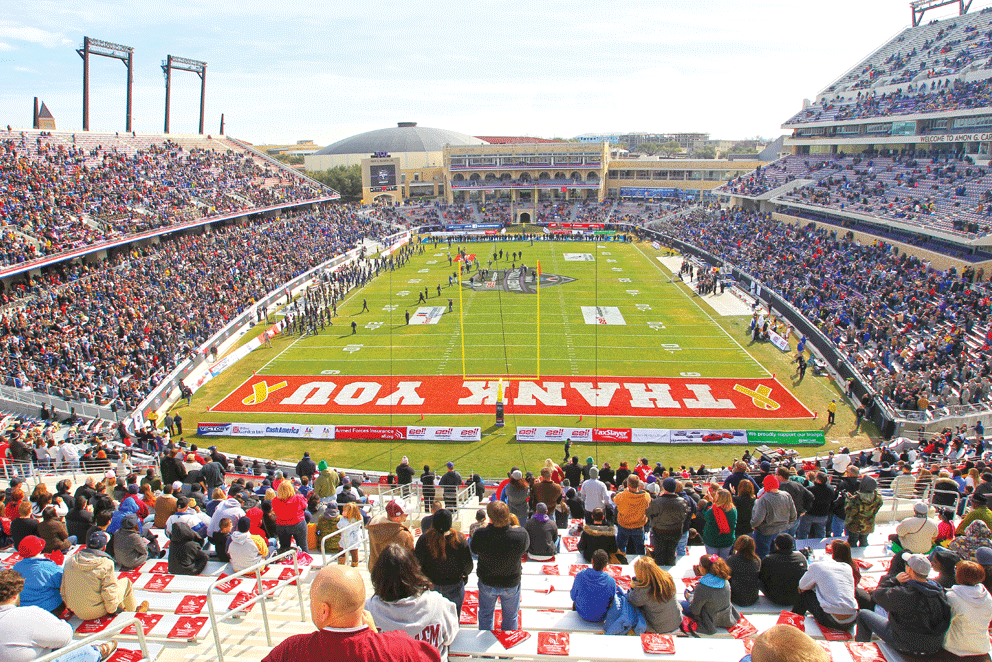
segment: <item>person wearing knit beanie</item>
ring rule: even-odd
[[[779,490],[779,480],[773,475],[766,475],[762,482],[763,492],[754,504],[751,521],[756,545],[756,553],[760,559],[767,555],[776,536],[781,533],[788,531],[798,520],[798,515],[794,501],[790,495]]]

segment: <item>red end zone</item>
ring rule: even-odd
[[[563,377],[503,383],[503,399],[508,414],[529,415],[603,415],[628,417],[769,419],[812,418],[814,414],[774,379],[730,379],[615,377]],[[456,376],[355,376],[351,377],[295,376],[253,376],[210,410],[214,412],[257,413],[362,414],[493,414],[499,388],[497,380],[465,380]]]

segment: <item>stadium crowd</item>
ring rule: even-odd
[[[4,358],[2,380],[5,385],[36,390],[68,399],[105,405],[116,402],[123,410],[135,407],[161,378],[237,314],[300,273],[333,256],[353,248],[372,231],[369,222],[348,207],[326,207],[317,212],[284,216],[277,220],[257,219],[205,233],[177,236],[149,246],[135,246],[99,264],[65,264],[41,278],[24,281],[13,302],[5,306],[0,317],[0,345]]]
[[[861,244],[830,229],[796,226],[778,222],[759,212],[697,210],[690,218],[677,218],[672,227],[674,236],[719,256],[728,263],[754,275],[765,287],[770,287],[815,323],[851,360],[887,402],[897,409],[918,410],[991,401],[992,391],[987,341],[989,286],[976,280],[975,270],[941,272],[932,269],[922,260],[900,253],[884,243]]]
[[[0,263],[11,265],[105,240],[230,212],[319,197],[321,191],[301,179],[275,172],[266,164],[263,168],[252,156],[229,145],[225,151],[195,146],[185,148],[168,139],[160,142],[132,137],[102,136],[98,145],[94,136],[85,136],[88,145],[77,144],[76,135],[64,134],[29,135],[0,131],[0,223],[3,227],[0,246]]]
[[[645,457],[616,466],[573,456],[562,466],[547,458],[537,475],[513,467],[493,493],[475,476],[465,482],[451,461],[439,476],[426,465],[420,478],[405,456],[388,479],[404,492],[373,510],[374,493],[362,490],[367,476],[337,470],[305,454],[293,469],[228,457],[213,447],[203,451],[170,434],[171,420],[158,429],[146,428],[133,440],[123,431],[119,441],[63,439],[92,475],[79,487],[63,477],[52,494],[41,482],[32,491],[16,476],[5,493],[0,547],[18,551],[18,560],[0,576],[0,651],[19,661],[66,645],[73,635],[62,619],[148,610],[126,574],[151,559],[166,559],[170,575],[199,575],[212,559],[240,571],[284,550],[321,551],[338,560],[319,571],[311,584],[311,613],[318,632],[286,638],[266,660],[346,659],[341,651],[324,658],[329,644],[367,659],[446,660],[466,605],[468,575],[478,576],[478,629],[499,629],[493,619],[497,602],[502,610],[502,630],[518,629],[523,561],[552,561],[573,535],[577,552],[591,565],[575,574],[569,595],[579,619],[601,624],[607,634],[637,632],[712,635],[733,627],[762,597],[802,618],[809,613],[823,629],[847,632],[863,643],[876,637],[897,650],[917,655],[981,655],[991,652],[987,626],[992,617],[992,469],[974,443],[960,462],[939,463],[954,431],[936,436],[918,449],[897,454],[885,447],[800,461],[794,453],[743,457],[729,467],[666,467]],[[888,538],[894,554],[879,576],[851,550],[868,545],[885,491],[916,505]],[[481,507],[467,535],[455,522],[456,489],[471,485]],[[367,596],[356,567],[366,534],[373,595]],[[86,651],[90,660],[106,659],[113,651],[113,643]],[[610,563],[630,567],[629,587],[607,568]],[[417,523],[408,520],[420,495],[429,514]],[[670,574],[686,555],[694,560],[685,579]],[[2,456],[23,457],[23,447],[4,444]],[[29,450],[28,461],[47,468],[47,457]],[[825,554],[816,555],[802,545],[828,543]],[[11,440],[23,441],[24,429],[16,425]],[[769,631],[757,639],[791,636]],[[680,599],[675,583],[688,586]]]

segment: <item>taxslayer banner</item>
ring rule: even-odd
[[[563,376],[503,383],[506,414],[525,415],[604,415],[630,417],[647,417],[772,419],[813,418],[813,413],[774,379],[732,379],[613,377],[591,377]],[[339,414],[494,414],[500,380],[466,379],[455,376],[253,376],[209,410],[213,412]]]
[[[390,426],[311,425],[287,423],[199,423],[196,434],[204,436],[267,437],[278,437],[320,439],[428,440],[453,440],[476,441],[481,440],[481,427]]]

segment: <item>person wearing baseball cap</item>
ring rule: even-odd
[[[396,543],[408,548],[413,551],[415,547],[412,533],[405,523],[408,515],[406,504],[400,500],[395,499],[386,504],[384,512],[379,513],[370,521],[368,526],[369,544],[370,548],[368,562],[370,571],[374,566],[379,554],[390,544]]]
[[[89,535],[86,547],[68,558],[65,563],[61,588],[62,597],[67,607],[82,620],[89,620],[126,611],[146,612],[149,606],[147,600],[136,606],[132,583],[128,578],[117,579],[114,560],[105,550],[111,537],[104,531],[96,530]]]
[[[895,650],[920,656],[933,656],[943,647],[944,637],[951,623],[951,609],[942,587],[929,578],[932,567],[930,561],[922,554],[911,554],[906,557],[906,570],[898,575],[883,577],[872,595],[873,601],[887,612],[888,616],[881,616],[872,610],[860,609],[857,616],[856,642],[869,642],[874,634]]]
[[[460,474],[454,468],[454,463],[449,461],[446,465],[448,471],[438,479],[437,485],[444,488],[442,499],[449,504],[456,504],[458,487],[463,486],[463,480]]]
[[[893,548],[893,552],[897,553],[903,549],[915,554],[928,554],[933,547],[938,535],[938,522],[928,517],[929,509],[928,504],[918,501],[914,506],[914,516],[902,520],[896,527],[899,549]]]

